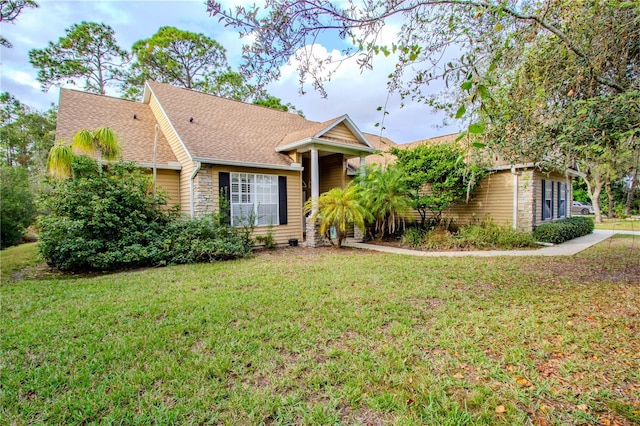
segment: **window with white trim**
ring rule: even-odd
[[[567,202],[566,204],[567,197],[567,184],[563,182],[558,182],[558,212],[557,216],[560,218],[566,217],[567,213]]]
[[[252,223],[257,226],[270,225],[278,225],[279,221],[278,208],[279,204],[278,191],[278,175],[269,175],[246,173],[231,173],[231,224],[234,226],[242,226]]]
[[[543,198],[543,211],[542,220],[549,220],[553,218],[553,182],[546,180],[542,180]]]

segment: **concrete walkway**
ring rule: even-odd
[[[427,257],[465,257],[469,256],[482,257],[509,256],[572,256],[611,237],[615,234],[621,234],[636,235],[640,237],[640,232],[634,231],[622,231],[596,230],[591,234],[574,239],[561,244],[529,250],[498,250],[476,251],[459,251],[429,252],[371,244],[359,243],[348,240],[343,244],[348,247],[398,254]]]

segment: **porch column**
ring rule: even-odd
[[[363,155],[361,155],[360,158],[360,165],[359,172],[362,178],[363,177],[364,177],[366,173],[365,165],[365,158],[367,158]]]
[[[311,190],[312,208],[311,215],[307,218],[306,225],[306,238],[304,244],[307,247],[311,247],[313,248],[322,246],[324,243],[324,237],[319,232],[319,228],[316,220],[309,220],[318,212],[319,186],[319,157],[317,148],[311,148]]]
[[[312,215],[316,214],[318,209],[319,187],[319,163],[318,150],[315,148],[311,148],[311,186],[312,208]]]

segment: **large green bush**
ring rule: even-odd
[[[180,219],[172,221],[163,232],[159,240],[160,244],[158,248],[159,258],[158,264],[180,264],[226,260],[247,256],[253,247],[253,241],[250,237],[250,233],[244,229],[234,228],[221,224],[219,218],[214,215],[192,220]]]
[[[0,248],[5,248],[19,243],[24,236],[26,227],[30,225],[35,218],[36,212],[33,193],[31,189],[26,168],[7,166],[0,166]]]
[[[534,237],[537,241],[546,242],[557,244],[579,237],[589,234],[594,230],[594,221],[589,217],[580,216],[563,219],[555,222],[546,223],[536,227],[533,233]]]
[[[179,219],[176,212],[168,212],[163,207],[165,197],[161,194],[154,197],[150,190],[150,177],[134,165],[127,163],[115,163],[100,172],[95,161],[81,157],[74,160],[72,178],[53,183],[42,199],[49,213],[40,219],[40,252],[50,265],[66,271],[111,270],[148,266],[220,260],[244,256],[251,250],[251,243],[246,233],[228,228],[213,218],[208,218],[190,221]]]

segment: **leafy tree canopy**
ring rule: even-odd
[[[245,100],[251,93],[251,88],[246,85],[243,76],[232,71],[228,65],[226,57],[226,50],[216,41],[200,33],[195,33],[167,26],[161,28],[150,38],[137,41],[132,47],[132,54],[135,59],[129,71],[123,89],[128,97],[136,97],[141,93],[145,80],[152,80],[239,100]]]
[[[0,248],[5,248],[19,243],[25,232],[25,228],[31,224],[36,214],[34,195],[30,185],[28,174],[26,169],[21,167],[12,167],[1,164],[0,169]]]
[[[404,173],[409,190],[411,206],[419,212],[421,217],[421,225],[424,226],[428,212],[432,213],[437,223],[443,211],[455,203],[463,201],[469,197],[475,186],[486,174],[486,168],[463,162],[464,151],[455,144],[448,144],[423,144],[410,149],[391,148],[391,153],[398,157],[394,167],[398,167]]]
[[[47,154],[54,140],[57,112],[53,108],[43,113],[36,111],[25,105],[8,92],[0,93],[0,152],[2,163],[11,166],[21,166],[33,171],[40,171],[44,169]]]
[[[67,83],[75,84],[79,81],[83,83],[86,91],[94,93],[105,94],[107,86],[122,78],[122,66],[127,63],[128,57],[127,52],[119,47],[116,40],[114,30],[105,23],[83,22],[76,24],[65,30],[66,36],[60,38],[57,43],[49,42],[48,48],[40,49],[34,49],[29,52],[29,59],[32,65],[38,69],[38,81],[42,84],[42,88],[45,92],[52,86]]]
[[[281,99],[277,97],[271,95],[265,94],[264,96],[254,99],[253,104],[267,107],[273,109],[289,112],[295,113],[302,117],[304,117],[303,111],[299,110],[293,105],[291,103],[283,104]]]
[[[0,23],[13,23],[25,8],[35,8],[39,7],[35,1],[31,0],[3,0],[1,4],[0,13]],[[4,36],[0,36],[0,46],[11,48],[12,45]]]

